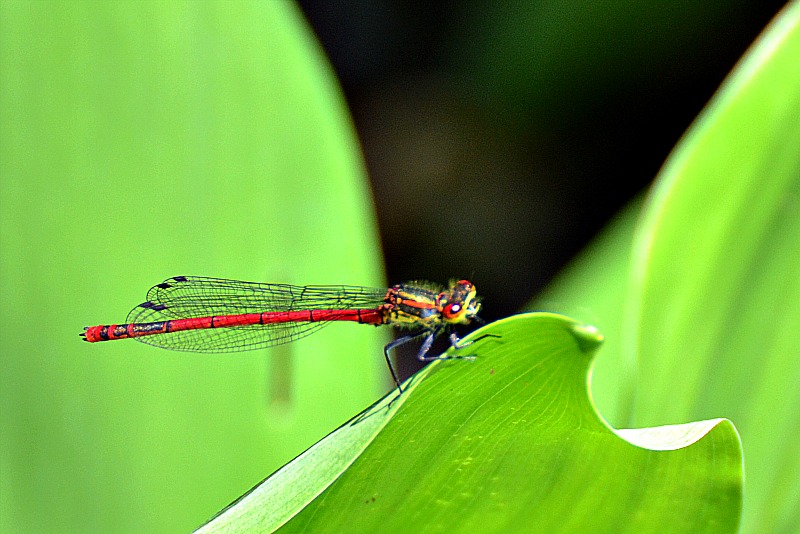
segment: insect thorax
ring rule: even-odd
[[[389,315],[388,322],[399,327],[419,328],[432,328],[441,324],[441,313],[438,303],[438,297],[441,289],[403,284],[393,287],[387,292],[386,304]]]

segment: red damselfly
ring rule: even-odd
[[[335,321],[347,321],[378,326],[387,324],[411,330],[410,334],[385,345],[384,354],[394,381],[401,393],[401,386],[390,359],[391,350],[414,339],[423,339],[417,357],[420,361],[473,358],[473,356],[427,356],[435,337],[453,325],[482,321],[477,317],[481,304],[473,284],[465,280],[454,281],[446,288],[423,282],[413,282],[396,285],[388,289],[376,289],[353,286],[304,286],[259,283],[191,276],[176,276],[152,287],[147,294],[147,300],[129,313],[125,324],[86,327],[81,335],[88,343],[130,338],[155,346],[180,351],[216,353],[242,351],[270,347],[294,341],[310,334]],[[453,332],[450,336],[451,345],[457,350],[466,347]]]

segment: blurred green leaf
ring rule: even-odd
[[[241,493],[369,403],[389,386],[379,353],[386,334],[357,325],[335,326],[286,348],[227,356],[204,356],[164,351],[129,341],[92,345],[78,341],[83,325],[122,321],[152,285],[172,275],[193,274],[276,282],[384,285],[371,201],[358,145],[334,76],[298,9],[289,2],[5,2],[0,3],[0,208],[1,350],[0,514],[3,532],[179,532],[196,527]]]
[[[353,426],[345,426],[280,471],[202,531],[207,532],[268,532],[280,525],[286,516],[263,513],[297,494],[325,491],[282,528],[286,532],[406,532],[429,531],[466,532],[511,532],[537,530],[545,532],[734,532],[739,519],[742,478],[741,447],[734,427],[721,419],[686,425],[625,431],[632,444],[620,438],[599,419],[587,395],[587,373],[602,338],[594,329],[553,314],[527,314],[500,321],[474,333],[472,339],[487,333],[503,337],[479,340],[467,350],[478,356],[474,362],[450,361],[428,366],[416,379],[416,388],[403,396],[404,402],[376,436],[359,429],[370,417]],[[336,449],[346,453],[352,465],[331,484],[322,455],[327,454],[333,464],[341,461]],[[301,489],[292,484],[299,472],[308,474]],[[364,440],[372,440],[359,455]],[[356,446],[343,447],[351,439]]]
[[[800,120],[800,3],[792,2],[773,23],[737,67],[669,158],[634,230],[633,205],[536,304],[555,301],[571,310],[586,306],[594,323],[619,340],[602,352],[592,386],[602,411],[616,422],[626,417],[625,405],[634,410],[629,425],[664,424],[724,415],[736,424],[742,436],[747,471],[743,527],[744,532],[794,532],[800,530],[800,448],[795,437],[800,431],[800,361],[797,348],[800,344],[800,262]],[[634,388],[626,387],[633,359],[638,359],[638,375]],[[627,245],[635,233],[633,253]],[[632,255],[632,272],[624,267]],[[622,376],[612,375],[617,366]]]
[[[800,493],[800,449],[796,438],[800,429],[800,327],[800,261],[800,21],[800,3],[792,2],[751,49],[678,146],[661,173],[637,230],[630,296],[630,323],[631,347],[639,355],[640,369],[634,424],[647,425],[723,415],[733,421],[741,432],[747,469],[747,483],[744,527],[747,532],[792,532],[800,528],[797,497]]]

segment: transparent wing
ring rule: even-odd
[[[127,323],[144,323],[213,316],[323,309],[347,310],[352,309],[375,309],[383,303],[386,290],[343,285],[327,286],[297,286],[285,284],[271,284],[203,277],[177,276],[152,287],[148,292],[146,301],[132,310],[127,317]],[[310,322],[306,321],[178,331],[135,338],[141,342],[168,349],[195,352],[232,352],[265,348],[290,342],[313,333],[331,322]]]

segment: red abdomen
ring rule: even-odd
[[[133,323],[118,325],[102,325],[87,327],[83,335],[86,342],[98,342],[119,339],[132,338],[190,330],[222,328],[255,325],[271,325],[285,323],[315,323],[333,321],[348,321],[376,325],[384,324],[386,313],[380,309],[331,310],[323,309],[280,312],[271,312],[230,315],[212,316],[143,323]]]

